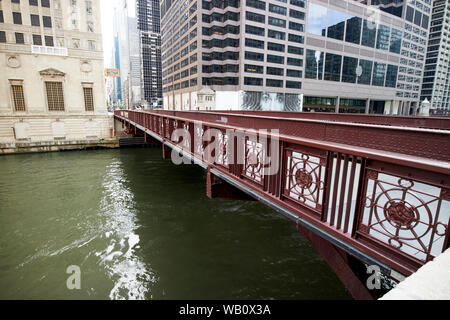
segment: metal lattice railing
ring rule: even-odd
[[[368,254],[406,275],[413,272],[449,247],[450,203],[450,134],[448,130],[407,127],[403,118],[402,127],[380,125],[322,121],[317,119],[304,121],[288,117],[284,119],[228,113],[150,112],[115,111],[118,118],[140,126],[176,146],[178,141],[172,140],[174,130],[184,128],[196,137],[188,144],[183,144],[179,147],[202,162],[280,206],[289,210],[318,228]],[[200,140],[210,129],[217,130],[218,148],[219,155],[213,159],[202,156],[210,137]],[[278,129],[276,134],[267,133],[267,143],[261,143],[258,139],[258,130],[263,128],[269,130]],[[275,157],[280,169],[275,173],[267,171],[267,159]],[[245,138],[240,144],[237,140],[237,133],[245,133],[246,137],[254,135],[256,139]],[[438,126],[443,124],[430,118],[429,123]],[[275,149],[270,147],[276,139],[279,146]],[[398,146],[403,143],[394,153],[391,145]],[[417,145],[416,153],[411,149]],[[435,147],[437,141],[439,149]]]

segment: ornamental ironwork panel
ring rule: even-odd
[[[217,164],[228,168],[229,163],[229,159],[228,150],[227,151],[228,146],[229,136],[225,133],[227,132],[219,131],[217,137],[218,141],[217,146],[218,150],[214,151],[217,152],[217,156],[215,157]]]
[[[165,135],[166,139],[171,139],[170,132],[170,127],[169,129],[170,124],[170,120],[167,118],[163,121],[165,121]]]
[[[287,149],[285,152],[285,162],[286,170],[285,174],[284,191],[283,196],[299,204],[304,205],[320,213],[322,212],[324,193],[326,174],[326,168],[327,160],[326,155],[313,154],[313,153],[301,150]]]
[[[450,191],[437,186],[413,180],[405,177],[382,173],[368,169],[366,172],[363,214],[358,230],[359,233],[387,246],[391,249],[403,252],[420,261],[426,262],[443,252],[445,244],[445,237],[448,230],[450,215],[450,199],[444,195]]]
[[[259,184],[263,184],[263,180],[265,155],[265,151],[262,143],[257,142],[250,139],[246,139],[245,146],[245,161],[243,175],[247,178],[254,182]]]
[[[197,123],[194,127],[195,129],[195,133],[194,131],[196,144],[195,147],[195,152],[197,155],[201,155],[203,158],[204,149],[204,145],[203,138],[205,131],[204,127],[202,125],[198,124]]]

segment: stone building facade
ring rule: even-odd
[[[100,0],[7,0],[0,3],[0,150],[14,150],[20,147],[37,151],[44,151],[50,147],[103,143],[113,136],[113,120],[107,113],[103,67],[103,58],[100,13]]]

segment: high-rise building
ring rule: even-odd
[[[130,68],[129,74],[130,98],[132,105],[134,106],[143,104],[143,88],[142,81],[143,83],[142,66],[142,59],[140,41],[140,35],[137,28],[137,19],[135,15],[128,17],[129,50]]]
[[[136,0],[136,6],[137,27],[139,31],[141,56],[141,84],[143,88],[143,99],[148,107],[158,108],[162,108],[162,84],[161,49],[160,18],[160,5],[159,0]]]
[[[107,112],[105,94],[103,58],[99,0],[70,1],[56,0],[32,0],[26,1],[0,1],[0,143],[3,148],[16,148],[18,144],[39,150],[59,145],[82,144],[111,137],[112,121]]]
[[[141,71],[142,59],[140,47],[140,33],[137,27],[137,19],[135,13],[136,4],[134,0],[118,0],[114,9],[113,29],[114,45],[114,65],[113,67],[120,70],[120,77],[116,78],[115,95],[120,104],[126,107],[134,107],[143,104],[142,97],[142,76]]]
[[[114,38],[114,67],[117,69],[122,71],[121,58],[121,52],[124,51],[120,49],[119,40],[119,35],[115,33]],[[125,95],[123,94],[122,85],[122,76],[118,76],[115,80],[115,86],[114,99],[116,103],[121,104],[123,103],[123,98]],[[126,64],[123,64],[123,68],[126,68]],[[125,75],[126,77],[126,72],[123,72]]]
[[[162,53],[164,106],[168,109],[210,109],[271,110],[390,114],[417,114],[420,104],[420,90],[424,67],[431,0],[413,2],[398,0],[367,0],[363,1],[347,0],[265,0],[227,0],[223,1],[195,0],[163,0],[161,4]]]
[[[450,115],[450,63],[449,59],[450,47],[450,39],[449,35],[450,21],[450,3],[446,0],[434,0],[433,5],[427,55],[422,88],[422,101],[426,99],[430,102],[431,113],[439,115]]]

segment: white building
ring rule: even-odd
[[[64,146],[100,143],[113,135],[112,120],[107,114],[103,68],[103,59],[100,14],[100,0],[41,0],[17,1],[0,1],[0,151],[31,148],[35,151],[54,149]]]

